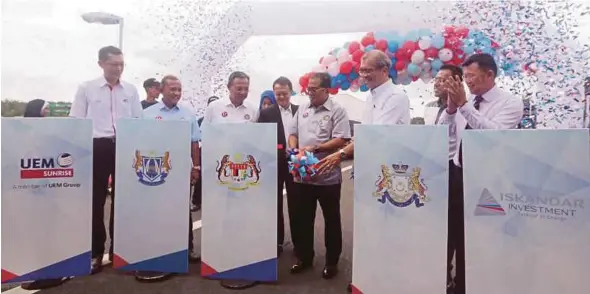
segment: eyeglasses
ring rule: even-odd
[[[317,87],[308,87],[307,90],[308,93],[314,93],[320,90],[325,89],[327,88]]]

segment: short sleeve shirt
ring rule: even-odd
[[[159,102],[150,107],[146,108],[143,115],[145,119],[170,120],[185,120],[190,122],[191,126],[191,142],[196,143],[200,140],[201,134],[200,129],[196,117],[192,111],[186,107],[182,105],[177,105],[172,108],[168,108],[163,102]]]

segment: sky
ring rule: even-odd
[[[198,77],[208,76],[202,62],[204,57],[194,58],[207,49],[202,36],[207,34],[206,30],[222,16],[235,0],[199,0],[199,4],[192,0],[2,0],[1,45],[2,66],[1,75],[1,98],[25,101],[36,98],[54,101],[72,101],[78,83],[100,76],[101,72],[96,63],[98,48],[107,45],[118,45],[118,27],[84,23],[80,16],[83,12],[104,11],[125,17],[124,47],[126,66],[123,78],[136,85],[143,97],[142,81],[151,77],[161,78],[164,74],[174,74],[180,76],[185,86],[185,96],[198,96],[188,98],[203,100],[210,94],[226,95],[224,87],[226,72],[237,69],[246,71],[252,77],[249,101],[258,103],[259,93],[269,88],[275,78],[282,75],[290,78],[298,88],[298,78],[318,63],[319,58],[348,41],[357,40],[364,34],[362,24],[368,22],[366,18],[354,23],[353,18],[341,24],[350,28],[359,27],[360,33],[319,35],[253,36],[246,40],[229,61],[229,66],[219,65],[215,62],[208,62],[209,69],[219,67],[220,77],[207,83],[213,83],[212,90],[193,91],[197,83],[203,83]],[[431,99],[426,90],[432,87],[419,81],[406,88],[416,114],[422,112],[421,104]],[[324,23],[309,24],[306,30],[328,28]],[[348,93],[363,100],[366,94]],[[337,22],[328,13],[325,22]],[[297,27],[290,27],[286,24],[285,30],[297,31]],[[590,20],[583,27],[590,28]],[[405,22],[412,20],[411,14]],[[398,13],[408,14],[401,9]],[[422,6],[422,11],[430,7]]]

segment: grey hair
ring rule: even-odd
[[[376,68],[386,68],[389,70],[392,66],[392,62],[390,58],[383,52],[379,50],[373,50],[368,52],[363,55],[362,60],[365,61],[370,58],[374,60]]]

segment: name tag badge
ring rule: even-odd
[[[250,120],[251,118],[252,117],[248,114],[245,114],[244,117],[245,120]]]
[[[228,116],[228,113],[225,111],[224,110],[221,114],[222,117],[224,118]]]
[[[309,113],[308,112],[304,112],[303,114],[303,118],[307,118],[309,115]]]

